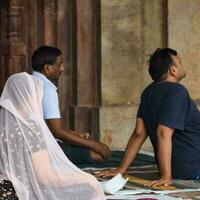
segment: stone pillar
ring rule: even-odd
[[[100,18],[100,14],[99,10],[100,6],[99,0],[76,0],[76,63],[74,63],[72,71],[72,88],[73,95],[72,101],[72,105],[70,111],[70,116],[74,119],[71,128],[77,131],[86,132],[92,133],[94,137],[98,138],[98,109],[100,102],[100,75],[99,71],[100,55],[100,26],[99,22]]]
[[[46,45],[49,45],[56,46],[57,32],[57,26],[56,28],[57,22],[57,0],[44,0],[44,33],[45,31],[44,37],[44,41]]]
[[[73,44],[73,39],[72,35],[73,31],[73,25],[72,25],[74,13],[74,4],[69,0],[57,0],[57,45],[62,51],[63,57],[64,71],[62,75],[59,80],[59,89],[58,89],[60,104],[60,109],[63,121],[63,124],[62,124],[65,129],[69,129],[70,126],[69,107],[71,104],[71,78],[72,60],[73,50],[72,52]]]

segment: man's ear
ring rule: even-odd
[[[44,73],[45,74],[49,74],[50,70],[50,68],[49,64],[45,64],[43,69]]]
[[[176,69],[177,71],[176,66],[172,65],[171,65],[168,71],[172,76],[176,76]]]

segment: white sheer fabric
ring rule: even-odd
[[[43,119],[41,105],[43,88],[41,82],[25,72],[10,76],[6,83],[0,100],[0,106],[2,107],[0,110],[0,174],[11,180],[18,196],[20,200],[106,200],[99,182],[92,176],[82,171],[69,161],[64,154],[55,140]]]

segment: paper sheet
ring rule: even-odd
[[[114,194],[118,191],[124,187],[128,180],[128,178],[126,179],[122,178],[121,174],[119,174],[117,175],[111,179],[107,181],[102,182],[102,186],[105,193],[110,194]]]
[[[182,198],[173,197],[166,195],[163,196],[159,195],[128,195],[124,196],[118,195],[110,195],[106,196],[106,198],[108,200],[108,199],[119,200],[135,200],[146,199],[144,198],[149,199],[147,198],[154,200],[152,199],[159,200],[182,200]]]

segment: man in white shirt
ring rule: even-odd
[[[61,147],[66,155],[70,160],[76,164],[90,163],[97,162],[104,162],[108,160],[111,156],[111,152],[109,148],[106,144],[92,140],[90,138],[88,133],[80,133],[69,130],[63,130],[61,127],[61,119],[59,107],[59,101],[56,87],[53,82],[57,81],[64,70],[63,66],[63,62],[62,55],[61,51],[57,48],[49,46],[41,46],[33,53],[32,60],[33,76],[42,81],[43,81],[44,92],[43,97],[43,114],[45,119],[48,126],[55,138],[56,138],[64,142],[58,142]]]

